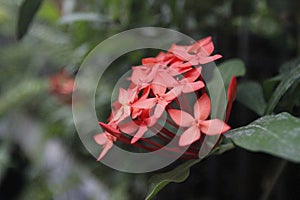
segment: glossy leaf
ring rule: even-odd
[[[238,146],[246,149],[250,151],[259,152],[263,152],[286,159],[292,161],[300,163],[300,119],[293,116],[288,113],[282,113],[275,115],[271,115],[265,116],[253,122],[246,126],[232,130],[226,133],[225,136],[230,139]]]
[[[247,82],[241,83],[238,85],[237,100],[250,109],[259,115],[262,116],[264,112],[266,107],[266,103],[263,95],[263,91],[261,86],[259,83],[252,81]]]
[[[218,68],[222,76],[224,83],[225,87],[227,88],[229,84],[231,79],[233,76],[237,77],[244,76],[246,72],[245,66],[242,60],[238,59],[231,59],[227,61],[226,61],[221,64],[220,64]]]
[[[19,39],[19,40],[26,34],[31,23],[36,13],[41,5],[43,1],[44,0],[24,0],[20,7],[19,12],[18,20],[17,25],[17,39]]]

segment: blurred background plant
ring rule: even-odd
[[[17,27],[20,7],[25,2],[21,0],[0,0],[0,167],[0,199],[143,199],[147,191],[147,178],[152,174],[136,175],[117,172],[97,162],[83,146],[75,130],[70,106],[51,92],[50,78],[55,76],[63,70],[70,76],[74,76],[85,56],[101,41],[121,31],[144,26],[156,26],[174,29],[186,34],[197,40],[212,34],[218,52],[224,56],[224,60],[236,57],[241,58],[246,64],[247,74],[243,80],[253,79],[259,83],[277,74],[280,65],[300,55],[300,3],[296,0],[218,0],[207,1],[185,0],[97,0],[86,1],[80,0],[43,0],[26,34],[18,32]],[[219,157],[213,156],[192,169],[190,178],[184,183],[180,185],[171,184],[158,194],[157,199],[197,199],[201,198],[212,199],[249,199],[258,198],[268,183],[268,170],[277,159],[264,154],[252,154],[238,148]],[[122,74],[135,64],[139,64],[142,57],[156,55],[150,50],[143,50],[127,54],[114,62],[100,83],[96,98],[97,110],[104,114],[99,114],[99,121],[104,121],[109,112],[110,97],[114,84]],[[299,197],[300,172],[299,165],[289,163],[288,168],[281,177],[273,190],[272,199],[277,199]],[[258,114],[236,101],[230,123],[233,128],[247,124],[257,118]],[[290,91],[287,96],[280,101],[279,109],[284,110],[287,105],[291,105],[288,111],[299,117],[300,113],[299,93],[296,84],[294,90]],[[276,80],[264,84],[268,100],[268,91],[273,91]],[[22,18],[23,23],[30,18]]]

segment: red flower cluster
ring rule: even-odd
[[[230,128],[226,123],[219,119],[209,119],[211,108],[210,99],[205,90],[205,84],[201,75],[202,64],[206,64],[222,57],[221,55],[211,55],[215,49],[211,37],[207,37],[189,46],[181,46],[173,44],[167,53],[162,52],[153,58],[146,58],[142,59],[142,65],[132,67],[132,74],[129,80],[131,85],[126,89],[120,87],[118,99],[113,105],[112,111],[107,124],[101,122],[99,123],[105,131],[94,136],[96,143],[102,145],[103,149],[98,159],[99,160],[103,157],[112,146],[114,142],[119,141],[146,149],[150,151],[160,149],[162,145],[153,141],[148,138],[142,138],[147,131],[159,131],[156,135],[166,142],[170,141],[175,137],[179,137],[178,143],[179,147],[188,145],[200,141],[201,135],[217,135],[228,131]],[[190,93],[196,94],[197,99],[193,107],[193,113],[182,109],[179,100]],[[235,77],[231,82],[227,114],[226,118],[228,118],[232,102],[235,97],[236,85]],[[178,136],[165,127],[161,127],[158,122],[161,118],[165,118],[166,122],[177,129],[183,129],[182,135]],[[193,150],[185,151],[185,155],[198,155]],[[169,118],[163,115],[165,110],[168,114]]]

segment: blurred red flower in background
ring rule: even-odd
[[[74,77],[70,75],[67,71],[63,70],[62,70],[58,73],[50,78],[50,92],[55,96],[62,102],[67,104],[71,104],[72,102],[72,95],[74,84]]]

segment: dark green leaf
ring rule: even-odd
[[[225,87],[227,88],[229,84],[232,77],[235,76],[235,77],[244,76],[246,72],[245,66],[242,60],[238,59],[232,59],[228,60],[219,65],[219,67],[218,68],[222,76],[224,83]]]
[[[186,162],[183,164],[168,172],[155,175],[150,179],[150,187],[146,200],[150,200],[151,199],[163,188],[168,184],[172,182],[180,183],[181,182],[185,181],[188,176],[189,176],[190,168],[190,167],[199,162],[200,162],[201,159],[197,159],[199,160],[194,160]]]
[[[24,0],[20,7],[19,12],[18,20],[17,25],[17,39],[21,40],[20,39],[27,33],[28,28],[40,6],[43,0]]]
[[[300,76],[300,64],[296,66],[295,66],[288,72],[282,75],[282,79],[280,83],[274,92],[269,101],[265,112],[266,114],[270,114],[272,112],[279,101],[280,99],[293,84],[294,83],[299,80]]]
[[[278,75],[278,76],[273,77],[263,82],[263,93],[266,100],[266,101],[270,101],[269,100],[273,93],[277,85],[278,85],[282,78],[282,75]]]
[[[238,85],[237,100],[250,109],[255,112],[259,115],[262,116],[264,112],[266,107],[266,103],[264,98],[262,88],[260,84],[256,82],[252,81],[248,81],[250,82],[245,82]]]
[[[296,162],[300,162],[300,119],[293,116],[288,113],[281,113],[276,115],[271,115],[265,116],[253,122],[246,126],[232,130],[225,134],[226,137],[231,139],[238,147],[244,148],[250,151],[259,152],[263,152],[268,153],[272,155],[281,157],[288,160]]]

